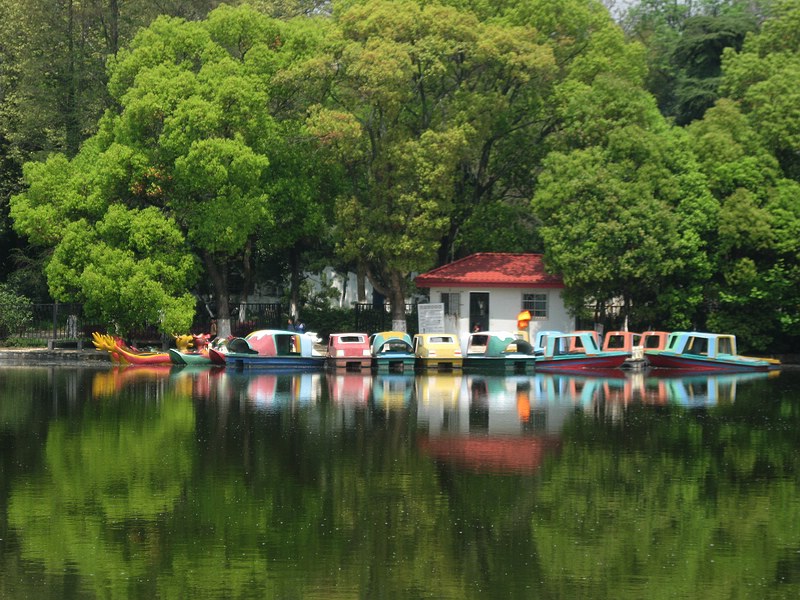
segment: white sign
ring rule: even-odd
[[[441,333],[445,331],[444,326],[444,303],[429,303],[427,304],[418,304],[418,317],[419,333]]]

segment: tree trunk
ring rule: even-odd
[[[110,0],[109,5],[109,21],[108,44],[110,53],[116,56],[119,49],[119,9],[118,0]]]
[[[405,308],[405,287],[404,283],[405,279],[401,273],[395,272],[391,275],[392,283],[389,296],[392,318],[392,329],[396,331],[401,331],[405,332],[407,328]]]
[[[206,252],[203,256],[206,269],[212,284],[216,307],[217,337],[224,338],[231,336],[231,327],[229,297],[227,287],[227,272],[219,267],[212,254]]]
[[[358,303],[366,303],[366,281],[367,277],[366,273],[366,269],[362,261],[358,261],[357,268],[357,299]]]
[[[292,319],[297,319],[299,316],[299,307],[300,285],[301,279],[299,269],[299,251],[296,247],[289,250],[290,282],[290,299],[289,314]]]
[[[80,142],[80,128],[78,115],[76,59],[75,34],[75,5],[71,0],[67,5],[67,33],[68,53],[65,77],[64,119],[66,152],[69,157],[73,157],[78,153]]]

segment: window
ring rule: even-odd
[[[459,315],[460,299],[460,293],[441,293],[441,301],[444,305],[444,311],[445,315],[452,315],[457,316]]]
[[[548,298],[547,294],[533,293],[524,293],[522,300],[522,309],[530,312],[532,319],[546,319],[548,316]]]

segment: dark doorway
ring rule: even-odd
[[[485,292],[470,292],[470,330],[474,332],[476,324],[482,332],[489,330],[489,293]]]

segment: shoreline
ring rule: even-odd
[[[51,350],[41,347],[21,348],[0,348],[0,367],[5,366],[66,366],[70,365],[79,366],[113,366],[110,357],[106,351],[101,352],[95,349],[55,349]]]

